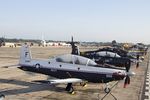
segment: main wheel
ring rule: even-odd
[[[75,93],[73,87],[70,87],[69,91],[68,91],[70,94],[74,94]]]
[[[74,90],[72,86],[72,83],[68,83],[66,88],[66,92],[67,90],[70,94],[74,94]]]

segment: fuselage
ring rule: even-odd
[[[23,70],[28,71],[45,74],[46,75],[50,75],[50,76],[62,79],[71,78],[76,78],[84,80],[91,82],[97,83],[102,82],[107,82],[115,80],[121,80],[125,78],[127,74],[125,70],[121,70],[117,69],[109,68],[98,67],[96,63],[92,60],[81,56],[76,55],[68,54],[61,55],[53,58],[47,59],[32,59],[31,53],[29,49],[28,45],[25,45],[21,47],[21,51],[19,63],[20,67],[19,68]]]
[[[126,69],[130,69],[131,64],[131,60],[130,59],[126,57],[122,57],[120,56],[116,53],[115,53],[108,51],[101,51],[99,52],[94,52],[80,53],[80,55],[86,57],[90,59],[92,59],[98,64],[107,64],[112,65],[118,67],[125,67]]]
[[[123,70],[114,69],[104,68],[92,66],[85,65],[81,65],[73,63],[65,63],[56,61],[56,59],[50,59],[43,60],[33,59],[29,61],[25,61],[25,63],[20,64],[20,66],[19,68],[23,70],[28,71],[39,73],[40,73],[54,77],[62,79],[67,78],[77,78],[85,80],[91,82],[97,83],[102,82],[106,82],[118,80],[122,80],[126,76],[126,72]]]

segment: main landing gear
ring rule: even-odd
[[[118,99],[111,93],[111,92],[114,87],[120,82],[118,81],[111,86],[113,87],[109,87],[107,82],[106,84],[106,88],[105,86],[104,92],[106,93],[102,98],[101,100],[105,100],[103,99],[107,97],[106,96],[109,94],[116,100]]]
[[[75,94],[74,89],[72,85],[72,83],[68,83],[65,90],[69,92],[67,93],[74,94]],[[79,84],[83,87],[87,86],[86,85],[86,82],[82,82]]]
[[[82,82],[81,81],[80,86],[85,87],[87,86],[87,82]]]
[[[73,88],[72,83],[68,83],[66,89],[64,89],[70,93],[70,94],[74,94],[75,93]]]

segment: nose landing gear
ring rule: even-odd
[[[111,92],[114,87],[120,82],[118,80],[117,82],[113,84],[111,88],[108,86],[110,84],[106,83],[106,88],[105,86],[104,92],[106,93],[102,98],[101,100],[105,100],[103,99],[107,97],[106,96],[109,94],[116,100],[118,99],[111,93]]]

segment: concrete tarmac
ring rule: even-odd
[[[49,77],[45,75],[28,72],[23,71],[15,67],[6,68],[2,68],[2,66],[19,64],[18,63],[19,59],[20,48],[19,47],[15,48],[9,48],[3,47],[1,48],[0,49],[0,94],[5,94],[5,100],[82,100],[100,100],[105,94],[103,90],[105,85],[106,84],[99,84],[89,83],[88,82],[87,87],[82,87],[78,84],[75,84],[74,89],[75,87],[75,95],[68,94],[65,90],[66,85],[65,84],[53,85],[38,83],[37,83],[33,81],[40,80],[45,80],[52,77]],[[141,98],[143,88],[144,84],[144,79],[146,70],[147,60],[147,56],[146,59],[141,63],[139,68],[137,69],[136,70],[135,65],[132,65],[131,70],[135,72],[136,74],[135,76],[131,77],[131,84],[126,87],[128,88],[123,88],[124,80],[119,82],[117,86],[116,85],[112,91],[112,94],[119,100],[140,100]],[[44,58],[46,59],[50,57],[62,54],[70,53],[71,49],[68,47],[31,47],[32,57],[35,58]],[[113,96],[109,95],[103,100],[113,100]],[[81,48],[81,51],[94,49],[96,48]],[[110,85],[115,83],[116,82],[111,82]]]

